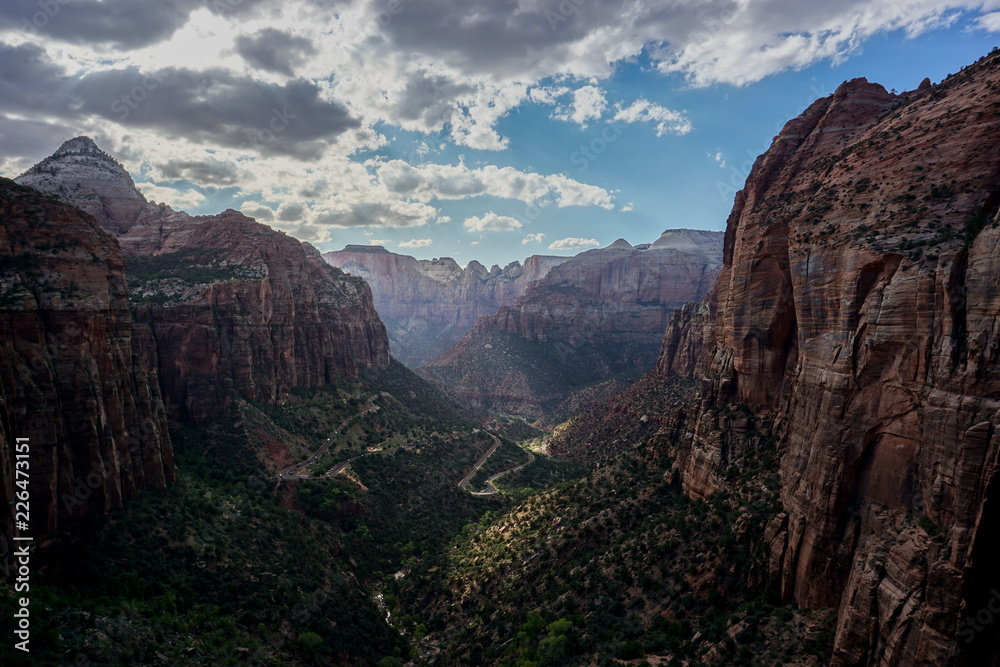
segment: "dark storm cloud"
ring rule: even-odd
[[[234,166],[216,161],[189,161],[173,160],[167,162],[159,167],[160,176],[165,180],[189,180],[199,185],[212,186],[227,186],[236,184],[239,179]]]
[[[384,26],[386,31],[397,48],[411,49],[445,58],[469,71],[514,75],[530,70],[543,60],[553,64],[571,46],[599,31],[615,28],[631,28],[628,34],[659,33],[663,39],[670,35],[679,36],[736,5],[732,0],[713,0],[701,3],[655,3],[614,0],[547,0],[522,9],[518,0],[483,0],[473,3],[454,3],[449,0],[427,0],[420,2],[404,2],[402,11]]]
[[[341,104],[321,98],[319,86],[301,79],[282,85],[266,84],[219,69],[210,69],[198,72],[185,69],[166,69],[148,73],[132,68],[94,72],[69,78],[62,68],[49,62],[43,49],[29,45],[13,47],[0,43],[0,111],[22,114],[43,114],[70,122],[99,117],[129,127],[155,130],[172,138],[184,138],[194,142],[252,149],[261,153],[287,155],[316,160],[339,135],[362,126]]]
[[[241,35],[236,39],[235,50],[249,64],[257,68],[291,76],[293,72],[293,67],[302,63],[307,56],[313,55],[318,51],[309,39],[272,28],[268,28],[251,35]]]
[[[120,49],[135,49],[167,39],[186,22],[192,10],[205,4],[203,0],[4,0],[0,5],[0,27],[13,27],[43,38],[49,37],[80,44],[107,44]]]
[[[49,38],[84,45],[104,44],[124,50],[136,49],[165,40],[185,24],[194,10],[203,7],[218,15],[240,17],[259,13],[270,5],[275,5],[272,0],[3,0],[0,4],[0,28],[15,28],[44,39]]]
[[[13,46],[0,42],[0,111],[23,113],[35,113],[56,110],[68,103],[68,91],[73,82],[65,74],[63,69],[50,62],[43,48],[29,44]]]
[[[321,98],[319,86],[301,79],[282,85],[266,84],[222,70],[212,69],[197,72],[185,69],[165,69],[148,75],[129,69],[90,73],[81,80],[76,91],[83,103],[81,110],[132,126],[157,130],[175,138],[186,138],[194,142],[255,149],[261,153],[290,155],[315,160],[338,135],[362,125],[342,105]]]
[[[474,92],[474,86],[456,82],[445,76],[428,74],[424,69],[411,75],[393,107],[393,117],[405,120],[419,120],[428,128],[438,127],[441,123],[450,121],[455,99]]]

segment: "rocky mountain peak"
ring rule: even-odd
[[[66,153],[103,153],[94,141],[90,137],[84,136],[79,136],[64,142],[56,152],[55,155]]]
[[[124,234],[134,223],[141,213],[150,206],[123,166],[103,150],[89,137],[79,136],[64,142],[56,152],[35,165],[14,180],[18,183],[46,193],[53,194],[93,215],[106,230],[116,235]]]

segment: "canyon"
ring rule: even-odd
[[[722,233],[683,229],[665,231],[654,243],[633,246],[622,238],[605,248],[587,251],[551,269],[543,279],[529,285],[524,295],[492,316],[481,317],[456,346],[418,371],[422,376],[451,388],[456,394],[478,406],[497,409],[535,419],[586,405],[596,399],[576,401],[573,394],[612,380],[617,375],[638,375],[655,365],[672,310],[705,296],[714,284],[722,261]],[[595,390],[595,398],[622,386],[617,381]],[[559,407],[568,400],[574,408]]]
[[[158,369],[167,403],[176,414],[200,422],[225,410],[233,396],[241,395],[255,401],[273,402],[283,399],[293,387],[320,387],[339,375],[356,376],[363,368],[388,366],[389,345],[366,284],[325,263],[315,248],[231,210],[212,216],[190,216],[164,205],[147,202],[123,167],[84,136],[65,142],[56,152],[18,178],[18,182],[55,195],[93,215],[102,228],[114,234],[126,259],[129,296],[143,356],[149,367]]]
[[[1000,573],[1000,51],[939,82],[898,94],[860,78],[846,82],[788,122],[754,164],[722,232],[668,229],[652,244],[621,240],[572,258],[534,257],[493,269],[417,259],[365,245],[323,255],[235,211],[195,217],[145,199],[126,170],[90,140],[79,136],[0,191],[0,565],[11,561],[17,437],[31,436],[32,532],[46,548],[80,535],[114,555],[122,588],[72,592],[55,625],[104,656],[93,637],[101,614],[79,600],[119,597],[130,620],[109,631],[117,639],[143,626],[142,643],[204,665],[235,650],[266,663],[310,664],[327,637],[330,662],[402,664],[403,657],[448,665],[657,659],[658,664],[1000,665],[1000,634],[982,628]],[[281,483],[264,463],[344,437],[333,478]],[[491,457],[500,493],[475,497],[458,487]],[[122,509],[100,530],[88,531],[95,515]],[[401,353],[436,388],[389,358]]]
[[[489,269],[473,259],[464,268],[448,257],[425,260],[390,252],[381,246],[348,245],[341,251],[324,253],[323,258],[332,265],[351,275],[363,278],[371,288],[376,309],[387,330],[393,357],[413,369],[425,365],[455,345],[479,317],[495,314],[500,307],[509,305],[524,293],[527,285],[544,277],[550,269],[569,259],[565,257],[538,255],[528,257],[523,264],[515,261],[502,268],[495,265]]]

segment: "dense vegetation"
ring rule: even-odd
[[[61,665],[192,664],[372,664],[409,655],[411,638],[423,622],[418,615],[399,614],[387,625],[380,591],[388,580],[445,549],[466,524],[503,513],[512,503],[505,495],[475,497],[456,485],[492,443],[470,418],[482,416],[450,403],[443,394],[396,363],[389,369],[318,390],[299,390],[280,407],[236,401],[229,416],[205,427],[180,426],[173,431],[179,481],[165,492],[146,492],[112,516],[92,516],[82,539],[67,535],[54,549],[31,591],[35,623],[30,664],[4,654],[4,664]],[[343,439],[349,443],[375,435],[378,451],[365,451],[343,474],[330,478],[278,483],[276,470],[284,463],[305,460],[330,431],[364,407],[368,395],[378,395],[379,411],[353,420]],[[14,602],[7,588],[0,599],[3,630],[9,634]]]
[[[468,524],[453,548],[420,563],[410,575],[388,587],[403,609],[417,609],[425,621],[426,637],[416,644],[421,656],[434,664],[562,665],[567,664],[606,664],[658,655],[668,665],[733,664],[747,665],[818,664],[828,653],[831,615],[781,607],[766,587],[767,549],[762,537],[764,528],[778,513],[777,453],[772,440],[765,440],[732,465],[733,489],[702,501],[690,501],[679,489],[671,455],[674,443],[651,438],[579,480],[530,496],[506,513]]]
[[[539,451],[540,438],[521,444],[534,450],[533,462],[496,480],[501,494],[477,497],[456,485],[492,443],[471,415],[399,365],[357,381],[293,394],[283,407],[235,402],[232,414],[205,429],[179,428],[173,432],[180,480],[166,492],[147,492],[110,517],[93,516],[82,541],[67,538],[55,547],[33,590],[33,665],[224,664],[290,665],[325,664],[489,664],[510,665],[605,664],[660,655],[664,664],[817,665],[828,650],[830,612],[799,612],[779,605],[765,586],[766,554],[761,532],[778,511],[774,441],[761,439],[726,471],[732,489],[692,503],[679,489],[673,459],[675,444],[650,437],[594,470],[554,459]],[[343,441],[357,444],[337,450],[355,457],[337,477],[278,482],[275,470],[284,463],[304,460],[346,418]],[[526,450],[506,437],[469,489],[493,473],[527,461]],[[7,592],[0,600],[4,624],[10,620],[14,601]],[[358,417],[370,395],[378,395],[379,411]]]
[[[661,377],[651,370],[638,381],[613,397],[578,414],[558,427],[553,434],[550,443],[551,450],[566,459],[590,463],[614,456],[656,433],[674,409],[686,404],[692,399],[700,384],[699,380],[677,376]]]
[[[159,255],[132,256],[128,258],[126,277],[130,301],[164,303],[179,299],[190,289],[226,281],[244,279],[260,279],[268,273],[264,265],[231,265],[226,262],[223,251],[207,249],[188,249]]]

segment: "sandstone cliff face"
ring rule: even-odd
[[[386,367],[389,362],[388,340],[365,283],[328,265],[314,248],[231,210],[215,216],[192,217],[163,205],[149,204],[137,191],[128,198],[129,175],[114,160],[83,138],[69,141],[56,153],[19,179],[82,203],[102,202],[95,215],[102,227],[116,234],[126,257],[130,298],[146,364],[159,370],[165,400],[177,414],[200,422],[219,414],[236,394],[258,401],[272,402],[283,399],[293,387],[320,386],[339,376],[355,376],[369,366]]]
[[[896,97],[862,79],[849,82],[790,122],[755,165],[729,217],[721,278],[708,303],[679,316],[664,342],[661,369],[696,370],[697,342],[706,338],[702,310],[713,311],[700,401],[675,422],[683,484],[690,495],[702,497],[724,486],[722,471],[758,445],[719,407],[738,403],[755,412],[782,448],[781,497],[785,512],[768,526],[772,576],[782,595],[806,607],[831,606],[839,609],[834,665],[989,665],[1000,660],[997,632],[976,632],[963,620],[984,609],[993,589],[1000,586],[1000,432],[1000,299],[1000,230],[996,213],[1000,197],[1000,54],[994,54],[938,85]]]
[[[692,300],[701,299],[714,285],[721,259],[722,233],[671,229],[653,244],[636,248],[622,239],[605,248],[585,252],[550,270],[544,279],[529,285],[524,295],[513,304],[500,309],[494,316],[481,318],[459,344],[421,370],[423,376],[437,381],[477,404],[534,417],[549,413],[573,391],[622,373],[639,373],[655,365],[671,311]]]
[[[267,403],[284,399],[293,387],[313,387],[331,383],[339,376],[356,377],[366,367],[386,367],[389,362],[388,340],[365,283],[326,264],[315,249],[231,210],[222,214],[168,222],[155,218],[155,226],[142,220],[120,239],[124,250],[130,254],[127,274],[137,322],[149,328],[147,358],[159,366],[165,399],[198,422],[211,418],[236,394]],[[152,254],[131,254],[137,246],[150,251],[150,230],[155,227],[157,240]]]
[[[711,346],[715,314],[715,301],[712,299],[706,302],[686,304],[673,312],[662,340],[655,373],[662,379],[671,376],[692,377],[703,375],[707,352]]]
[[[642,350],[634,361],[641,366],[655,363],[664,330],[674,309],[701,298],[713,287],[721,259],[722,234],[689,230],[670,230],[647,249],[639,251],[622,238],[606,248],[588,251],[553,269],[544,281],[532,285],[514,305],[502,309],[494,317],[478,321],[473,331],[480,332],[494,328],[514,334],[529,342],[559,341],[572,345],[590,343],[635,345]],[[678,232],[700,235],[705,246],[704,251]],[[677,244],[670,242],[672,238],[683,242]]]
[[[350,274],[363,278],[371,287],[376,309],[386,325],[393,356],[411,368],[424,365],[457,343],[479,317],[496,313],[499,308],[512,303],[523,294],[528,284],[545,276],[550,269],[569,258],[548,256],[531,256],[524,263],[514,262],[502,269],[495,265],[489,270],[479,262],[471,261],[464,270],[451,258],[423,260],[390,252],[380,246],[349,245],[344,250],[323,254],[324,260]]]
[[[0,563],[6,571],[13,530],[16,484],[16,438],[30,438],[30,533],[42,544],[57,533],[72,531],[88,510],[108,511],[145,488],[163,488],[174,480],[173,453],[155,373],[145,370],[127,301],[124,258],[114,238],[101,230],[91,216],[36,191],[0,178],[0,263],[3,267],[0,297]]]

